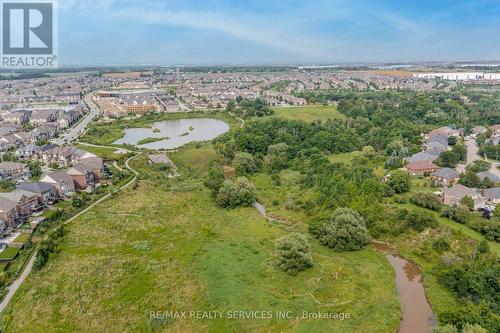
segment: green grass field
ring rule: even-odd
[[[346,118],[342,113],[338,112],[336,106],[306,106],[304,107],[283,107],[273,108],[274,112],[274,115],[280,118],[291,120],[302,120],[307,122],[311,122],[319,120],[324,122],[329,119],[338,119],[343,120]]]
[[[19,253],[20,249],[19,248],[9,247],[8,247],[1,252],[0,253],[0,258],[3,259],[12,259]]]
[[[209,144],[198,148],[184,149],[170,156],[184,177],[167,181],[150,170],[142,176],[138,188],[124,191],[67,225],[67,233],[58,253],[51,257],[46,267],[28,277],[2,316],[2,331],[9,332],[282,332],[396,332],[401,313],[395,287],[392,268],[383,255],[369,248],[358,252],[336,254],[309,237],[313,252],[314,267],[292,278],[274,266],[274,244],[276,239],[288,233],[290,229],[266,222],[253,207],[228,210],[216,208],[201,182],[208,165],[215,155]],[[243,319],[185,319],[159,320],[151,319],[151,311],[225,311],[225,317],[231,311],[291,311],[293,318]],[[343,320],[301,318],[302,311],[349,312],[351,318]],[[149,168],[145,156],[134,160],[134,166],[140,169]]]

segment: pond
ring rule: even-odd
[[[117,144],[130,144],[135,145],[141,148],[156,149],[173,149],[178,148],[188,143],[196,141],[209,141],[229,130],[229,125],[225,122],[217,119],[207,118],[189,118],[185,119],[180,119],[160,121],[151,124],[151,128],[129,128],[124,130],[126,135],[112,143]],[[140,140],[149,142],[140,144]]]

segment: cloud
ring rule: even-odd
[[[134,22],[138,23],[192,28],[196,29],[216,31],[240,40],[253,42],[291,55],[309,59],[319,58],[319,54],[324,53],[327,44],[323,42],[300,33],[300,29],[287,22],[283,24],[279,22],[273,22],[275,18],[261,17],[247,17],[241,13],[183,10],[168,9],[166,4],[154,1],[138,6],[128,1],[110,0],[100,0],[93,2],[70,0],[65,4],[64,11],[69,12],[76,10],[80,12],[85,11],[92,12],[96,15],[105,14],[106,18],[122,22]]]

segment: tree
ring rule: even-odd
[[[468,165],[467,164],[466,170],[476,173],[488,171],[491,167],[491,163],[488,162],[483,160],[475,160],[474,162]]]
[[[411,177],[409,173],[405,171],[399,170],[394,170],[390,175],[387,181],[387,184],[393,189],[395,193],[402,193],[409,192],[411,188]]]
[[[299,272],[313,266],[313,262],[309,245],[304,235],[297,233],[292,233],[279,239],[276,244],[277,256],[278,257],[277,262],[278,267],[285,272],[291,275],[295,275]]]
[[[258,164],[254,156],[248,153],[244,152],[237,152],[235,156],[235,159],[233,164],[235,168],[235,170],[238,175],[242,175],[251,174],[257,172],[259,169]]]
[[[457,144],[453,146],[452,151],[457,157],[459,161],[466,161],[467,157],[467,149],[464,145],[458,144]]]
[[[279,143],[274,145],[270,145],[268,148],[267,153],[265,160],[267,166],[272,172],[276,172],[288,166],[288,145],[285,143]]]
[[[470,211],[466,207],[454,205],[455,206],[448,207],[442,214],[442,216],[449,218],[456,222],[463,224],[467,223],[470,217]]]
[[[216,198],[216,202],[220,207],[225,208],[235,208],[241,206],[248,206],[252,205],[255,201],[256,197],[255,189],[248,179],[244,177],[238,177],[235,182],[228,180],[224,181],[224,182],[219,190]]]
[[[475,207],[474,201],[471,196],[466,195],[468,196],[463,197],[460,201],[460,203],[466,207],[471,211],[474,211],[474,205]]]
[[[485,177],[483,181],[481,182],[480,187],[483,188],[491,188],[495,186],[495,184],[489,177]]]
[[[37,179],[42,175],[42,171],[40,163],[37,161],[30,160],[28,163],[29,170],[32,177]]]
[[[433,210],[438,211],[441,209],[441,202],[439,198],[435,195],[431,193],[420,192],[412,195],[410,199],[410,202],[418,206],[426,208]]]
[[[81,197],[77,195],[74,195],[72,198],[72,206],[76,208],[78,208],[82,206],[83,205],[83,201]]]
[[[448,145],[452,146],[456,145],[457,141],[457,137],[453,136],[449,136],[451,137],[448,137]]]
[[[473,188],[479,187],[481,185],[481,181],[479,177],[473,172],[468,170],[466,171],[460,175],[459,179],[459,183],[465,186]]]
[[[338,252],[353,251],[361,249],[367,245],[369,240],[368,232],[363,218],[358,212],[348,208],[337,208],[330,218],[321,222],[317,232],[315,232],[317,237],[322,244]]]
[[[459,157],[452,151],[445,151],[441,153],[436,161],[437,164],[442,167],[448,167],[453,168],[457,165],[459,161]]]
[[[413,229],[420,232],[429,227],[432,228],[436,228],[438,224],[434,216],[427,211],[413,210],[405,213],[407,214],[404,217],[404,218],[408,226]]]
[[[216,197],[225,180],[224,173],[221,167],[217,166],[213,165],[215,166],[210,167],[207,178],[204,183],[205,186],[211,190],[211,195],[214,199]]]

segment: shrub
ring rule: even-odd
[[[313,262],[309,245],[304,235],[297,233],[293,233],[278,239],[276,244],[277,256],[278,256],[277,263],[278,267],[283,271],[291,275],[295,275],[299,272],[313,266]]]
[[[489,251],[489,246],[487,241],[483,239],[478,245],[477,250],[480,253],[488,253]]]
[[[225,180],[224,173],[221,167],[217,166],[212,166],[209,170],[208,176],[204,183],[204,184],[207,188],[211,190],[211,196],[215,198],[217,195]]]
[[[258,164],[254,156],[248,153],[244,152],[237,152],[233,163],[235,170],[238,175],[242,175],[251,174],[256,172],[260,169],[259,168]]]
[[[440,237],[433,242],[432,246],[438,253],[442,253],[449,250],[450,248],[450,244],[448,240],[443,237]]]
[[[219,191],[216,198],[216,202],[220,207],[225,208],[235,208],[239,206],[249,206],[253,204],[256,200],[256,196],[255,189],[248,179],[244,177],[238,177],[235,182],[228,180],[225,181]]]
[[[82,207],[83,203],[83,201],[81,197],[77,195],[74,195],[72,198],[72,206],[76,208]]]
[[[449,218],[456,222],[463,224],[466,224],[469,220],[471,215],[469,210],[466,207],[454,205],[445,209],[445,210],[442,214],[442,216]]]
[[[314,225],[310,227],[311,232],[316,236],[323,245],[340,252],[347,251],[353,251],[361,249],[367,245],[369,240],[368,232],[365,226],[364,218],[357,212],[348,208],[337,208],[329,219],[315,223]]]
[[[287,144],[283,143],[277,143],[279,144],[269,145],[267,154],[265,157],[265,162],[270,172],[277,172],[287,167],[289,158],[288,155],[288,150],[289,148]]]
[[[491,163],[488,162],[483,160],[476,160],[471,164],[469,164],[466,168],[467,171],[470,171],[475,173],[487,171],[491,168]]]
[[[471,211],[475,210],[474,209],[474,201],[470,196],[466,196],[461,199],[460,203],[466,207]]]
[[[409,173],[405,171],[399,170],[394,170],[390,175],[387,181],[387,183],[394,191],[394,192],[399,194],[402,193],[409,192],[411,188],[411,177]]]
[[[459,183],[465,186],[473,188],[479,187],[481,185],[481,181],[479,177],[473,172],[469,170],[467,170],[467,171],[461,174],[459,179]]]
[[[416,193],[410,198],[410,202],[416,205],[421,207],[426,208],[437,211],[439,211],[441,207],[441,202],[439,198],[435,195],[431,193]]]
[[[404,218],[408,226],[413,229],[420,232],[427,228],[436,228],[438,224],[433,214],[423,211],[414,210],[406,213]]]

